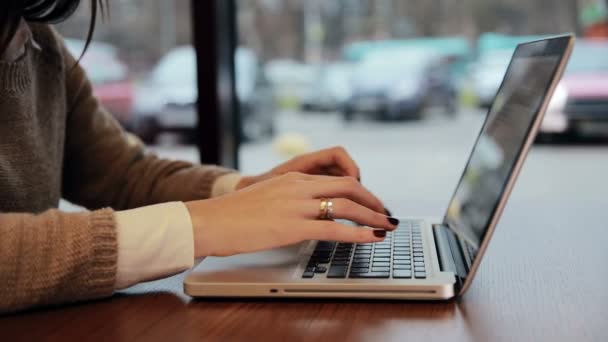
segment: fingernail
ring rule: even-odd
[[[358,175],[357,179],[360,184],[361,182],[361,177],[359,176]]]
[[[388,220],[391,224],[396,226],[399,225],[400,221],[396,218],[391,217],[387,217]]]
[[[386,208],[384,208],[386,216],[390,216],[388,217],[392,216],[392,214],[390,210]]]
[[[386,237],[387,233],[385,230],[374,230],[373,234],[377,237],[382,238]]]

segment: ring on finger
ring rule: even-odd
[[[319,220],[333,220],[333,213],[334,205],[332,200],[327,198],[322,198],[320,204]]]

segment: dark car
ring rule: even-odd
[[[439,106],[443,107],[446,113],[453,115],[457,108],[457,94],[451,78],[449,68],[444,59],[430,51],[423,50],[397,51],[388,50],[371,54],[358,65],[353,75],[352,94],[344,105],[343,114],[345,121],[351,121],[356,113],[367,113],[378,119],[387,120],[422,119],[427,108]]]
[[[154,143],[159,135],[164,132],[173,132],[182,134],[188,137],[193,136],[197,121],[196,111],[197,87],[195,50],[191,47],[180,47],[169,52],[159,63],[153,71],[149,81],[139,90],[136,103],[136,116],[135,133],[148,143]],[[249,49],[239,48],[235,56],[237,98],[239,99],[241,118],[241,138],[246,141],[250,141],[272,136],[274,132],[274,121],[275,103],[271,87],[265,81],[256,57]]]

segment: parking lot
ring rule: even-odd
[[[437,114],[424,121],[416,122],[379,122],[368,120],[359,120],[346,124],[338,114],[285,112],[277,116],[277,136],[274,140],[244,145],[241,149],[241,164],[243,173],[257,173],[268,169],[285,159],[279,150],[299,150],[309,145],[312,150],[337,145],[345,146],[360,165],[362,172],[362,181],[400,215],[433,216],[442,215],[462,172],[466,160],[483,121],[483,113],[473,110],[464,110],[454,119]],[[608,173],[608,145],[598,143],[535,145],[525,165],[510,202],[517,210],[506,210],[514,215],[532,215],[538,207],[555,208],[556,215],[575,215],[577,208],[591,209],[597,207],[596,214],[605,222],[608,217],[604,210],[608,188],[608,183],[605,178]],[[152,149],[165,157],[196,160],[196,150],[192,147],[156,147]]]

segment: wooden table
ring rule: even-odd
[[[591,207],[585,204],[545,203],[518,203],[518,208],[508,208],[494,238],[472,289],[460,300],[432,303],[353,301],[236,301],[193,301],[182,293],[182,276],[139,286],[107,300],[4,317],[0,317],[0,341],[76,340],[133,341],[420,341],[608,341],[608,226],[605,208]],[[520,215],[526,212],[535,212],[531,216]]]

